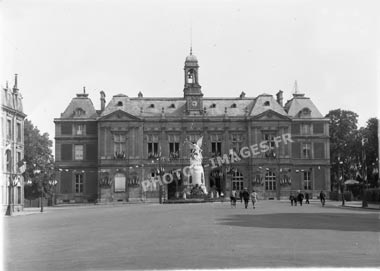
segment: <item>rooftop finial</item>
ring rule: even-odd
[[[15,80],[13,89],[16,90],[18,89],[18,85],[17,87],[18,84],[17,79],[18,74],[15,74]]]
[[[191,22],[190,29],[190,55],[192,55],[192,24]]]
[[[7,80],[6,82],[6,89],[8,90],[9,87],[8,82]]]
[[[86,90],[84,85],[83,88],[83,94],[86,94]]]
[[[297,80],[295,80],[294,87],[294,93],[297,94],[298,94],[298,87]]]

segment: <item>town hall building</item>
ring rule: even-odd
[[[330,169],[329,120],[321,114],[309,97],[297,92],[285,104],[282,91],[278,91],[275,96],[263,93],[257,96],[248,96],[243,92],[235,98],[209,98],[204,96],[199,80],[199,67],[197,58],[191,53],[186,58],[184,68],[184,83],[183,96],[162,98],[144,97],[141,91],[135,98],[124,94],[114,95],[107,105],[105,92],[100,92],[100,108],[97,110],[85,90],[74,97],[59,118],[54,119],[55,125],[55,141],[56,167],[58,178],[57,202],[100,202],[155,201],[189,197],[192,186],[192,179],[183,169],[189,165],[190,148],[188,142],[195,143],[202,136],[202,147],[204,178],[209,197],[228,197],[233,189],[239,191],[246,187],[250,191],[254,189],[260,199],[280,199],[289,198],[290,193],[300,190],[315,197],[321,190],[330,191]],[[154,181],[165,176],[170,177],[168,181],[159,183]],[[285,135],[289,135],[288,140],[277,141]],[[144,185],[149,181],[152,185]]]

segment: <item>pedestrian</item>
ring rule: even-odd
[[[244,201],[245,207],[247,210],[249,199],[250,196],[248,191],[247,188],[244,188],[244,191],[242,193],[242,197]]]
[[[231,198],[231,207],[235,207],[236,209],[236,198],[237,194],[236,190],[232,190],[230,200]]]
[[[242,204],[243,195],[243,191],[240,191],[239,193],[239,197]]]
[[[322,204],[322,208],[323,207],[325,206],[325,200],[326,196],[323,190],[322,192],[321,190],[320,195],[320,200]]]
[[[295,198],[292,192],[289,197],[289,200],[291,201],[291,205],[292,207],[295,201]]]
[[[254,189],[253,191],[252,189],[251,198],[253,206],[253,209],[255,209],[255,204],[257,201],[257,194]]]
[[[300,190],[297,192],[299,192],[297,196],[297,199],[300,204],[301,207],[303,202],[304,197],[303,193],[300,192]]]
[[[309,199],[309,194],[307,193],[305,193],[305,204],[310,204]]]

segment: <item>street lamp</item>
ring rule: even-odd
[[[9,187],[8,204],[7,210],[6,213],[7,216],[11,216],[13,211],[14,205],[13,188],[19,185],[20,183],[19,178],[17,174],[11,174],[9,178],[9,182],[8,183]]]
[[[52,206],[54,206],[55,202],[55,192],[56,186],[58,182],[57,180],[49,180],[50,189],[51,188],[53,188],[52,202]]]
[[[340,161],[340,158],[339,161],[339,166],[341,169],[340,185],[340,189],[342,194],[342,206],[346,205],[345,204],[344,189],[344,176],[343,165],[343,161]]]

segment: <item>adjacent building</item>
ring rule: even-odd
[[[24,154],[24,120],[26,116],[23,112],[22,97],[18,88],[17,78],[17,74],[16,74],[13,88],[9,88],[8,81],[2,91],[1,98],[1,110],[2,108],[1,123],[2,134],[1,141],[2,162],[1,173],[1,198],[4,214],[7,209],[7,213],[15,211],[22,211],[24,203],[24,179],[22,175],[25,166],[23,162]]]
[[[185,60],[183,97],[144,97],[141,92],[135,97],[130,97],[124,94],[114,95],[106,106],[106,93],[100,92],[100,109],[96,110],[94,105],[85,90],[73,99],[59,118],[54,119],[55,125],[56,166],[59,174],[57,202],[93,202],[138,201],[181,198],[191,190],[192,180],[183,169],[189,165],[190,146],[186,142],[195,142],[203,136],[203,162],[206,186],[212,198],[222,194],[229,197],[231,190],[241,190],[245,187],[257,190],[260,199],[279,199],[288,198],[291,192],[301,190],[316,196],[322,190],[330,190],[329,125],[329,120],[324,117],[310,99],[297,91],[285,104],[281,90],[275,96],[263,93],[257,96],[249,97],[243,92],[235,98],[218,97],[214,98],[204,97],[199,80],[199,67],[197,58],[191,53]],[[155,181],[164,175],[169,179],[161,186]]]

